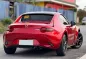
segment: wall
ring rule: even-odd
[[[69,21],[74,21],[76,19],[73,17],[76,17],[74,12],[75,11],[71,10],[68,9],[73,8],[68,6],[63,6],[59,4],[49,3],[45,3],[45,5],[45,9],[43,6],[44,4],[42,4],[40,3],[35,6],[33,5],[20,3],[16,3],[18,4],[15,4],[16,8],[16,13],[14,13],[18,16],[17,17],[21,14],[26,12],[37,11],[48,11],[59,12],[63,14]],[[43,7],[38,7],[41,6]]]
[[[40,11],[47,11],[56,12],[57,10],[52,8],[48,8],[37,6],[32,5],[30,4],[18,3],[17,2],[13,5],[15,5],[14,10],[15,8],[14,12],[15,10],[15,16],[17,17],[22,14],[27,12]],[[43,6],[43,5],[42,4],[42,6]]]
[[[75,21],[76,19],[76,12],[74,12],[73,10],[69,10],[73,8],[73,7],[68,6],[59,4],[51,3],[46,3],[45,7],[48,8],[53,8],[57,10],[59,10],[57,11],[61,13],[70,21]]]
[[[74,17],[76,24],[77,22],[77,12],[74,12]]]
[[[69,9],[74,7],[72,7],[59,4],[51,3],[46,3],[45,7],[49,8],[47,7],[51,8],[60,9]]]
[[[76,3],[76,0],[62,0],[64,1],[72,3]]]
[[[0,1],[0,20],[6,18],[10,17],[9,16],[9,2],[5,1]]]
[[[76,0],[53,0],[56,1],[63,1],[64,2],[76,4]]]
[[[37,5],[36,6],[44,7],[45,3],[44,5],[44,2],[39,2],[35,4]]]

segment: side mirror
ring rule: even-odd
[[[67,23],[65,22],[62,23],[65,25],[67,25]]]
[[[71,21],[71,26],[73,26],[77,24],[73,21]]]

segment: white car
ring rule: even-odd
[[[86,18],[85,16],[82,20],[82,25],[85,25],[86,23]]]

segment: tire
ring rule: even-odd
[[[86,25],[85,23],[82,23],[82,25]]]
[[[62,39],[62,41],[59,48],[56,50],[57,56],[65,56],[67,49],[67,36],[65,34]]]
[[[78,39],[74,46],[70,46],[73,48],[78,49],[82,46],[83,41],[83,37],[81,33],[79,32],[78,36],[77,40]]]
[[[4,45],[4,50],[6,54],[14,54],[16,50],[16,47],[5,47]]]

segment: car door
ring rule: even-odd
[[[65,17],[61,15],[60,18],[63,23],[66,27],[66,28],[68,35],[68,45],[72,45],[74,41],[74,26],[71,26],[70,22],[69,24]]]

